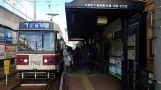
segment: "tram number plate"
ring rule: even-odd
[[[31,65],[36,66],[40,66],[41,62],[42,61],[31,61]]]

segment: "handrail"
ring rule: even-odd
[[[64,79],[63,81],[64,77],[63,79],[65,72],[63,72],[61,76],[61,78],[59,90],[63,90],[63,87],[64,83],[63,85],[64,81],[63,83]]]
[[[65,67],[63,72],[61,76],[60,87],[59,85],[59,90],[67,90],[68,86],[67,87],[68,81],[67,77],[68,78],[66,67]]]

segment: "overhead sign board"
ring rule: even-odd
[[[24,28],[33,29],[49,29],[49,23],[45,22],[24,22]]]
[[[128,5],[126,4],[85,4],[85,7],[98,8],[115,8],[118,9],[116,8],[122,9],[120,8],[124,9],[128,8]]]
[[[115,9],[130,10],[144,10],[144,3],[127,2],[121,3],[120,2],[120,1],[117,2],[111,1],[111,3],[107,2],[107,4],[105,0],[105,3],[98,3],[92,2],[94,3],[90,2],[92,3],[65,3],[65,8],[69,8],[67,9],[72,8],[74,9],[79,8],[83,8],[98,9]]]

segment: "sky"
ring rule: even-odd
[[[64,40],[67,41],[69,43],[65,29],[66,27],[67,29],[66,23],[65,6],[65,2],[70,2],[74,0],[35,0],[37,1],[36,4],[36,20],[50,20],[51,18],[52,17],[45,14],[49,13],[53,13],[58,14],[60,15],[53,17],[53,21],[57,23],[61,29],[63,36],[64,39],[66,39],[68,40]],[[18,15],[24,18],[25,19],[30,20],[29,18],[33,19],[33,12],[34,4],[34,0],[0,0],[0,5],[4,7]],[[28,17],[24,16],[27,15]],[[49,7],[50,4],[50,9]]]
[[[51,13],[60,14],[57,16],[53,17],[53,21],[57,23],[57,25],[58,23],[61,29],[62,29],[66,28],[66,24],[65,7],[65,2],[70,2],[73,0],[35,0],[37,1],[36,4],[36,15],[37,13],[36,18],[38,20],[50,20],[51,16],[46,15],[47,13]],[[33,12],[34,4],[34,0],[0,0],[0,5],[1,5],[13,12],[24,18],[28,20],[31,20],[22,14],[24,14],[33,19]],[[66,31],[64,30],[61,32],[63,33]],[[13,6],[14,6],[14,8],[17,8],[15,9],[13,9]],[[3,1],[7,1],[7,3],[5,2]],[[7,4],[8,2],[9,4],[9,5]],[[13,2],[15,4],[13,5]],[[23,13],[20,13],[21,11]],[[50,5],[50,9],[49,7]],[[20,12],[18,12],[19,10]]]

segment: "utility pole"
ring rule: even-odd
[[[160,56],[161,52],[161,15],[160,17],[161,13],[161,0],[154,0],[153,16],[153,25],[152,23],[153,29],[154,45],[154,66],[153,64],[154,68],[154,80],[158,81],[157,82],[156,84],[155,82],[155,90],[161,90],[161,69],[160,71],[161,67],[161,54]]]
[[[34,0],[34,20],[36,20],[36,0]]]

